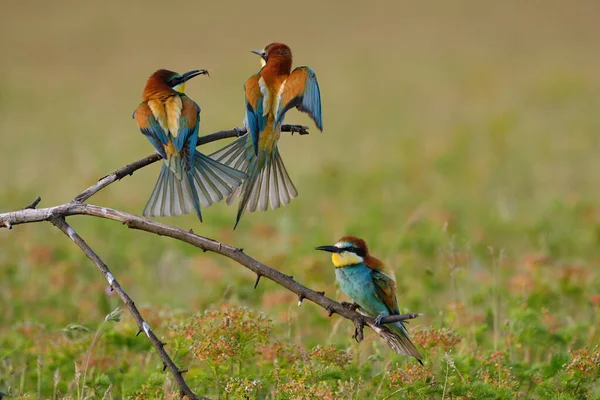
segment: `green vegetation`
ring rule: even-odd
[[[156,3],[15,2],[4,4],[0,19],[0,129],[2,140],[0,163],[0,212],[17,210],[41,195],[41,207],[63,203],[107,173],[152,151],[131,119],[147,76],[160,66],[179,71],[207,67],[212,76],[191,81],[187,93],[202,106],[201,135],[241,124],[243,115],[242,82],[260,66],[249,50],[279,39],[291,45],[297,65],[309,65],[317,72],[323,95],[324,133],[281,138],[281,154],[301,195],[287,207],[265,213],[247,214],[234,232],[235,209],[220,203],[204,211],[203,225],[190,216],[163,220],[242,248],[253,257],[338,300],[347,300],[338,292],[330,259],[312,249],[349,234],[365,237],[373,253],[395,269],[401,311],[425,313],[408,327],[426,355],[425,367],[393,353],[367,328],[364,343],[352,341],[353,324],[306,302],[297,308],[297,297],[265,279],[253,291],[254,275],[231,261],[171,240],[134,231],[109,221],[74,216],[68,221],[107,263],[180,367],[190,370],[183,376],[197,393],[220,399],[437,399],[600,399],[600,206],[600,62],[597,2],[466,2],[436,4],[308,1],[292,11],[290,5],[222,2]],[[122,305],[98,272],[72,242],[49,223],[0,230],[0,390],[17,398],[179,398],[174,382],[128,314],[106,316]],[[159,170],[155,164],[109,187],[90,202],[140,214]],[[310,124],[308,117],[292,111],[285,122]]]

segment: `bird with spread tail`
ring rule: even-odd
[[[386,273],[383,262],[369,254],[369,250],[364,240],[353,236],[344,236],[334,245],[320,246],[315,249],[331,252],[337,281],[342,291],[354,301],[366,315],[375,318],[375,324],[380,325],[383,318],[392,315],[399,315],[399,311],[396,293],[396,284],[390,273]],[[389,345],[399,353],[415,357],[422,365],[422,356],[409,338],[404,322],[400,321],[384,325],[394,334]]]
[[[202,222],[201,207],[207,207],[231,194],[234,188],[239,186],[245,178],[246,174],[223,164],[203,154],[196,150],[200,120],[200,107],[184,93],[186,82],[193,77],[209,73],[202,69],[181,74],[161,68],[151,75],[147,81],[142,97],[142,102],[134,111],[133,116],[142,132],[154,147],[163,160],[157,183],[143,212],[143,216],[176,216],[194,211]]]
[[[320,89],[314,71],[307,66],[297,67],[292,71],[292,54],[290,48],[282,43],[271,43],[262,50],[251,51],[261,56],[262,69],[247,79],[244,86],[246,110],[244,125],[249,132],[210,156],[216,160],[247,173],[248,179],[227,198],[227,203],[231,204],[241,195],[234,230],[244,212],[266,211],[270,202],[272,210],[287,204],[297,196],[297,191],[289,176],[281,158],[278,145],[281,129],[286,112],[294,107],[308,114],[313,120],[319,130],[323,129],[321,109]]]

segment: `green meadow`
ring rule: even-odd
[[[253,290],[255,275],[231,260],[164,237],[128,229],[119,223],[88,217],[71,217],[67,220],[108,265],[180,368],[189,369],[183,376],[197,395],[226,399],[600,399],[600,3],[591,0],[412,2],[407,1],[201,2],[60,2],[3,2],[0,19],[0,213],[19,210],[41,195],[41,208],[62,204],[112,171],[154,151],[131,118],[148,76],[158,68],[186,71],[206,67],[211,75],[190,80],[186,93],[202,107],[200,135],[241,125],[244,115],[243,82],[260,68],[259,58],[249,51],[279,40],[291,46],[296,65],[308,65],[316,71],[322,93],[324,132],[319,132],[308,117],[292,109],[285,122],[310,126],[310,136],[282,134],[280,152],[300,195],[285,208],[246,215],[233,232],[236,208],[220,203],[203,210],[204,224],[191,215],[159,220],[241,248],[252,257],[339,301],[348,299],[338,290],[329,254],[313,250],[346,235],[361,236],[396,275],[400,311],[424,313],[407,327],[425,356],[425,366],[393,352],[367,327],[363,343],[353,341],[354,324],[307,301],[299,308],[296,296],[266,278]],[[47,222],[0,229],[0,390],[15,399],[177,399],[178,389],[162,362],[115,294],[85,255],[60,231]],[[160,169],[155,163],[113,184],[88,202],[140,215]],[[222,141],[199,148],[207,154],[226,144]]]

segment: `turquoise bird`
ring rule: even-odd
[[[315,249],[331,252],[337,281],[342,291],[358,305],[363,313],[375,319],[375,324],[380,325],[383,318],[388,316],[400,314],[396,294],[396,283],[389,273],[386,273],[384,263],[371,255],[364,240],[353,236],[344,236],[333,246],[320,246]],[[422,356],[409,338],[407,330],[403,321],[384,325],[394,334],[395,339],[393,348],[397,348],[400,353],[415,357],[422,365]]]

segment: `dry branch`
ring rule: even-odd
[[[65,220],[63,216],[55,216],[50,219],[50,222],[59,229],[73,241],[98,268],[103,274],[109,285],[119,296],[130,312],[139,328],[138,334],[144,332],[148,339],[157,351],[166,369],[167,367],[175,379],[180,390],[182,397],[185,395],[190,399],[208,399],[205,397],[200,397],[195,395],[188,386],[181,374],[186,370],[180,370],[174,363],[164,349],[165,343],[158,339],[150,327],[144,320],[139,311],[132,300],[114,277],[106,265],[100,258],[79,235],[74,230]]]
[[[186,230],[114,209],[76,202],[61,205],[42,209],[27,209],[5,214],[0,214],[0,225],[9,223],[13,226],[19,224],[45,221],[57,217],[64,217],[76,215],[85,215],[118,221],[130,228],[173,238],[195,246],[205,251],[211,251],[225,256],[235,261],[254,272],[258,276],[268,278],[298,295],[300,304],[304,299],[312,301],[327,310],[331,314],[336,313],[354,322],[357,327],[357,341],[363,340],[362,326],[366,325],[372,328],[381,336],[385,335],[388,329],[383,326],[384,324],[416,318],[420,314],[405,314],[386,317],[381,320],[382,326],[378,326],[374,323],[374,319],[363,315],[337,302],[326,297],[323,292],[318,292],[301,285],[291,277],[263,264],[246,254],[242,250],[196,234]]]
[[[381,325],[376,325],[373,319],[355,311],[355,306],[339,303],[325,296],[323,292],[318,292],[302,285],[289,276],[258,261],[244,253],[243,249],[236,248],[211,239],[200,236],[192,232],[114,209],[83,203],[99,191],[116,181],[161,159],[158,154],[153,154],[129,164],[104,177],[75,197],[71,202],[48,208],[35,208],[41,200],[39,197],[26,207],[20,210],[0,214],[0,228],[5,227],[11,229],[15,225],[45,221],[49,221],[69,237],[101,271],[111,287],[119,296],[131,313],[139,328],[139,333],[144,332],[160,356],[165,367],[169,369],[178,384],[181,395],[193,399],[207,399],[193,394],[182,376],[182,371],[174,363],[164,349],[164,344],[156,336],[140,314],[132,300],[123,289],[102,260],[73,229],[66,221],[66,217],[76,215],[85,215],[118,221],[132,229],[136,229],[182,241],[202,249],[226,256],[254,272],[257,276],[254,287],[258,285],[261,277],[267,278],[286,288],[298,296],[298,306],[306,298],[325,309],[330,316],[336,313],[352,321],[355,326],[354,338],[358,341],[363,340],[363,329],[366,324],[389,344],[392,334],[383,324],[416,318],[421,314],[407,314],[390,316],[382,319]],[[226,138],[236,137],[246,133],[244,128],[236,128],[218,132],[199,138],[198,145]],[[292,133],[308,134],[307,127],[299,125],[283,125],[281,130]]]

